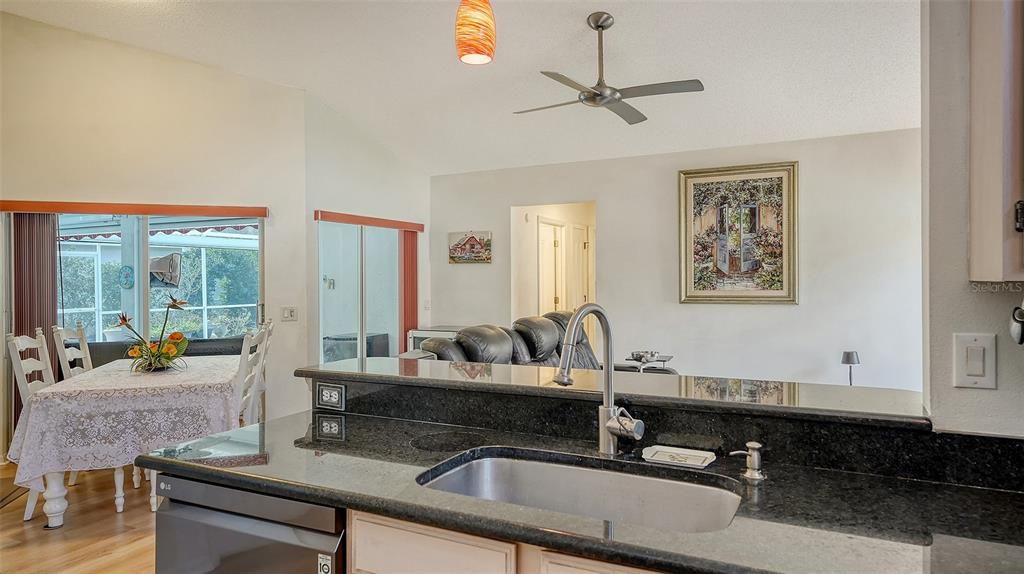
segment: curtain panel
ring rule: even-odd
[[[55,377],[59,374],[56,351],[52,347],[51,327],[57,324],[57,249],[58,215],[51,213],[13,213],[12,218],[13,235],[12,248],[13,261],[12,286],[13,299],[12,304],[13,334],[35,336],[35,328],[42,328],[48,345],[51,364]],[[13,398],[12,423],[16,423],[22,408],[22,402],[12,377],[8,391]]]

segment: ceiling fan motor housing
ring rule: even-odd
[[[622,101],[621,93],[616,89],[600,83],[592,88],[597,92],[580,92],[578,96],[580,102],[591,107],[601,107],[613,102]]]

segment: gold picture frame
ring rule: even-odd
[[[798,162],[784,162],[679,171],[680,245],[680,303],[769,303],[796,304],[798,291],[797,232]]]

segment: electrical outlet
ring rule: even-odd
[[[281,320],[284,322],[293,322],[298,321],[298,312],[297,307],[293,306],[281,306]]]
[[[423,310],[426,311],[430,311],[431,309],[431,303],[429,299],[425,299],[423,303]]]

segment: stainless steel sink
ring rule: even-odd
[[[583,466],[496,456],[480,458],[458,465],[437,477],[421,482],[428,488],[485,499],[607,520],[681,532],[706,532],[722,529],[730,525],[742,498],[731,491],[717,487]]]

